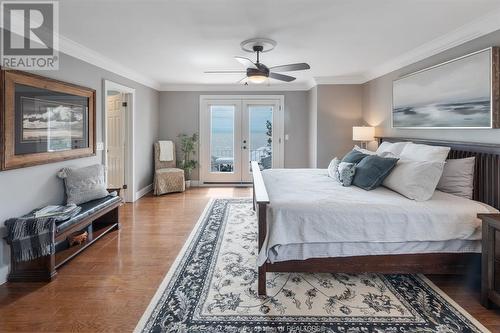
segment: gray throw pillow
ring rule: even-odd
[[[341,162],[338,167],[337,169],[337,173],[339,181],[342,185],[346,187],[351,186],[353,178],[354,178],[355,174],[355,164],[353,163]]]
[[[348,153],[342,158],[341,162],[349,163],[353,163],[355,164],[359,163],[362,159],[369,155],[363,153],[355,149],[354,149]]]
[[[58,173],[58,177],[64,180],[68,205],[73,204],[78,205],[89,201],[106,197],[108,193],[104,179],[104,167],[99,164],[76,169],[70,168],[64,168]]]
[[[474,172],[475,162],[475,157],[468,157],[470,158],[456,159],[447,159],[442,174],[437,186],[437,190],[466,198],[472,199],[473,195]]]
[[[366,190],[372,190],[380,186],[385,179],[390,173],[396,165],[399,159],[397,158],[383,157],[375,155],[371,155],[362,159],[356,166],[356,170],[353,181],[354,185]]]

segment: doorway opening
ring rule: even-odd
[[[283,141],[283,112],[284,96],[261,96],[252,95],[248,96],[200,96],[200,181],[205,184],[210,183],[244,184],[251,183],[252,179],[250,166],[252,161],[258,161],[262,169],[283,167],[284,152]]]
[[[133,105],[135,93],[135,89],[120,85],[114,82],[105,80],[104,83],[104,120],[105,127],[104,142],[104,161],[106,169],[105,177],[108,188],[120,188],[123,199],[128,202],[135,201],[133,151]]]

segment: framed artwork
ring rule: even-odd
[[[499,68],[500,58],[499,48],[494,47],[483,50],[401,77],[393,82],[393,96],[392,127],[397,128],[485,128],[500,128],[500,72]]]
[[[3,107],[1,114],[2,120],[1,138],[2,156],[1,166],[2,170],[12,169],[95,155],[95,90],[23,72],[10,70],[1,70]]]

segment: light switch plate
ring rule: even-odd
[[[285,134],[285,139],[284,137],[285,141],[287,141],[289,140],[289,135],[287,134]]]
[[[104,150],[104,143],[102,142],[97,142],[97,143],[96,147],[97,151],[101,151]]]

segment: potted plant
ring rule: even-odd
[[[196,146],[198,139],[198,135],[199,134],[195,133],[190,136],[186,134],[182,134],[178,135],[180,142],[180,149],[183,155],[181,159],[178,164],[179,168],[184,169],[185,179],[185,183],[187,189],[191,186],[191,182],[192,170],[196,168],[198,163],[196,160],[192,159],[192,156],[194,156],[196,151]]]

